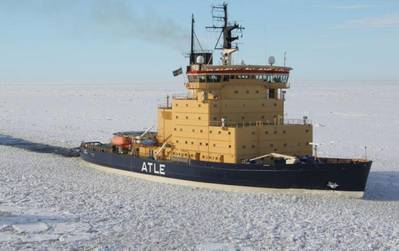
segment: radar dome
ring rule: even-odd
[[[270,56],[268,59],[268,63],[272,66],[275,62],[275,57],[274,56]]]
[[[201,55],[196,58],[196,63],[199,64],[204,64],[205,62],[205,60],[203,56]]]

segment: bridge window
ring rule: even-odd
[[[221,80],[221,76],[219,75],[207,75],[207,82],[212,82],[210,83],[215,82],[220,82]]]
[[[198,82],[199,81],[199,77],[197,76],[188,76],[189,82]]]
[[[262,80],[269,83],[285,83],[288,81],[289,75],[287,74],[264,74],[260,75],[256,75],[255,79]]]

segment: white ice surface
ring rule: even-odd
[[[77,158],[65,158],[49,154],[39,154],[0,145],[0,250],[19,249],[52,249],[97,248],[101,250],[140,249],[255,250],[265,249],[352,250],[399,249],[399,160],[398,154],[399,102],[399,87],[392,85],[371,84],[346,86],[342,85],[325,87],[321,84],[297,84],[287,92],[287,119],[308,115],[314,122],[315,142],[320,143],[320,155],[352,157],[362,157],[364,153],[363,146],[368,145],[368,157],[374,160],[364,200],[314,196],[244,193],[233,193],[168,185],[102,172],[87,166]],[[112,132],[126,130],[139,130],[156,123],[156,104],[163,102],[166,94],[180,92],[184,87],[168,88],[146,88],[131,86],[59,86],[55,85],[17,86],[0,85],[0,133],[35,141],[63,146],[77,146],[83,140],[108,140]]]

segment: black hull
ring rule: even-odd
[[[144,174],[191,181],[231,185],[266,188],[330,190],[360,192],[364,192],[371,165],[371,161],[366,162],[340,163],[312,163],[288,165],[267,166],[252,164],[233,164],[206,162],[191,160],[186,162],[174,161],[160,161],[106,152],[96,151],[82,147],[81,152],[81,158],[86,161],[100,165],[122,170]]]

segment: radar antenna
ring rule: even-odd
[[[228,19],[228,4],[223,2],[223,5],[213,6],[212,9],[212,17],[215,24],[211,26],[205,27],[209,30],[218,31],[220,30],[220,34],[218,39],[215,45],[215,49],[223,50],[222,55],[222,60],[224,65],[228,65],[231,64],[231,54],[238,50],[237,44],[233,49],[232,43],[240,38],[232,32],[236,31],[240,32],[242,37],[242,32],[245,28],[240,25],[236,22],[230,23]],[[222,36],[223,38],[223,46],[219,46]]]

